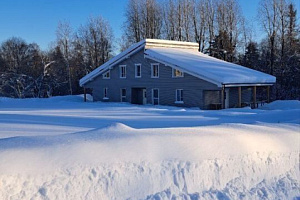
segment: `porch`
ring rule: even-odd
[[[254,109],[265,104],[270,102],[270,88],[271,84],[257,85],[259,84],[253,85],[236,85],[230,84],[232,85],[223,85],[221,91],[219,91],[219,97],[215,101],[210,103],[208,109],[216,110],[220,109],[233,108],[239,108],[249,106]]]

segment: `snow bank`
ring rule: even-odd
[[[299,151],[300,147],[299,136],[299,109],[281,110],[274,104],[272,110],[231,109],[219,111],[206,111],[157,106],[136,106],[127,104],[87,103],[77,101],[77,97],[49,99],[47,105],[41,100],[12,100],[1,101],[0,114],[0,199],[210,199],[295,199],[300,197],[299,173]]]
[[[278,100],[273,102],[272,102],[269,104],[267,104],[261,107],[261,109],[270,110],[283,110],[300,109],[300,101],[298,100]]]

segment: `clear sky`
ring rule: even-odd
[[[57,25],[60,20],[70,22],[70,23],[75,31],[81,24],[85,24],[89,16],[95,16],[102,15],[111,25],[116,38],[120,37],[122,33],[122,24],[124,20],[124,12],[127,4],[127,0],[0,0],[0,42],[1,42],[13,36],[21,37],[29,43],[36,42],[43,50],[47,49],[50,42],[55,40],[56,36],[55,33]],[[239,0],[242,11],[248,21],[253,22],[253,27],[258,26],[255,19],[259,0]],[[300,0],[294,0],[296,4],[298,12],[300,12]],[[259,32],[259,27],[256,28]]]

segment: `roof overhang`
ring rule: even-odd
[[[226,83],[228,84],[223,84],[223,86],[228,87],[243,87],[258,86],[271,86],[275,84],[276,83]]]

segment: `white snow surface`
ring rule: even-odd
[[[254,110],[248,108],[213,111],[162,106],[140,106],[122,103],[83,102],[82,96],[66,96],[47,99],[21,99],[0,98],[0,199],[192,199],[216,199],[220,200],[237,199],[291,199],[295,200],[300,198],[299,171],[300,136],[300,101],[277,101]]]
[[[161,61],[168,64],[172,66],[176,66],[189,73],[194,74],[206,79],[211,80],[220,84],[239,84],[272,83],[276,83],[276,77],[254,70],[242,66],[227,62],[221,60],[204,54],[194,50],[189,49],[169,48],[152,48],[145,51],[145,55],[156,60]]]

